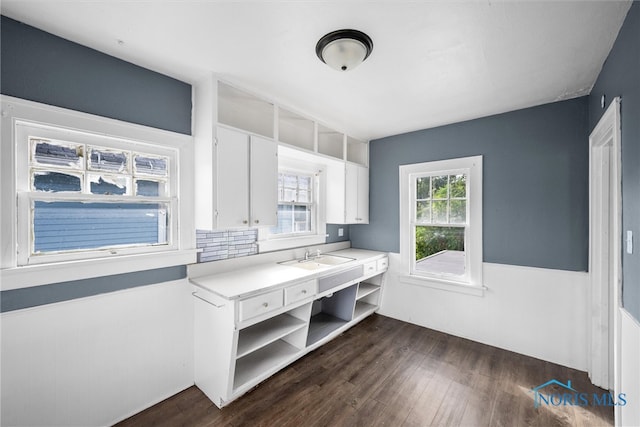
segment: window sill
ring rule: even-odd
[[[197,250],[189,250],[173,251],[121,256],[116,256],[105,258],[70,261],[10,268],[0,270],[2,291],[24,288],[69,281],[93,278],[102,276],[120,274],[195,263]]]
[[[484,296],[485,287],[473,285],[466,283],[444,279],[423,277],[412,275],[402,275],[398,277],[401,283],[425,287],[447,291],[482,297]]]
[[[269,252],[313,245],[324,244],[326,241],[326,235],[316,234],[314,235],[301,236],[277,239],[257,241],[259,253]]]

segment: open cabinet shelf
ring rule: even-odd
[[[359,318],[360,317],[374,312],[377,308],[377,306],[372,304],[367,303],[362,301],[357,301],[355,306],[354,315],[354,320]]]
[[[298,330],[306,327],[306,322],[296,318],[286,313],[282,314],[244,329],[239,332],[238,344],[236,357],[240,358]]]
[[[381,286],[372,284],[365,282],[361,282],[359,285],[356,299],[357,298],[358,300],[363,298],[368,295],[379,290]]]
[[[254,382],[260,378],[264,377],[272,370],[285,363],[296,355],[301,350],[282,340],[278,340],[268,345],[241,358],[237,359],[236,364],[233,389],[235,390],[250,382]]]

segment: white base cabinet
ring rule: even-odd
[[[292,283],[283,288],[271,289],[244,299],[228,300],[196,284],[193,289],[195,320],[195,383],[220,409],[292,362],[332,339],[376,311],[379,306],[381,293],[387,262],[384,257],[326,277]],[[320,290],[322,283],[327,283],[334,287]]]

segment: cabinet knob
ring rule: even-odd
[[[302,290],[302,294],[306,294],[307,292],[307,290]]]
[[[257,225],[259,222],[259,220],[257,219],[254,221]]]
[[[241,221],[244,223],[242,224],[248,224],[248,221],[246,220]]]
[[[268,303],[266,302],[261,305],[266,308],[267,306],[268,308]]]

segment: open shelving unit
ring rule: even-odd
[[[278,109],[278,141],[306,150],[311,151],[315,151],[315,122],[280,107]]]
[[[346,160],[355,163],[365,166],[368,166],[368,144],[365,142],[356,139],[349,136],[348,135],[346,140],[347,146]]]
[[[368,315],[374,312],[378,308],[380,299],[380,291],[381,287],[379,284],[366,282],[361,282],[358,286],[353,318],[355,320]],[[377,280],[377,276],[370,279],[373,280]]]
[[[217,105],[218,123],[223,124],[247,131],[270,138],[274,138],[274,122],[275,106],[271,103],[258,97],[221,82],[218,82],[218,96]]]
[[[388,260],[377,258],[315,278],[287,282],[282,289],[265,288],[259,293],[248,294],[234,301],[217,295],[215,286],[194,283],[195,306],[194,311],[195,324],[194,339],[194,371],[195,383],[212,401],[217,407],[222,408],[294,361],[326,343],[375,312],[379,305]],[[250,316],[242,316],[243,308],[253,305],[266,308]],[[294,298],[301,289],[307,290],[303,298]]]
[[[290,334],[306,326],[306,322],[296,318],[286,313],[282,314],[254,325],[242,330],[239,335],[236,358],[240,358]]]
[[[338,132],[319,124],[318,127],[318,153],[339,159],[344,159],[344,134]]]
[[[240,388],[247,383],[252,383],[296,355],[300,349],[282,340],[278,340],[270,344],[241,358],[237,359],[236,363],[233,387],[234,391]]]
[[[215,80],[217,96],[214,113],[217,123],[269,138],[276,138],[278,142],[297,148],[309,153],[320,154],[342,161],[352,162],[367,167],[369,154],[368,142],[359,140],[322,124],[312,118],[306,117],[278,104],[222,81]]]
[[[238,341],[236,350],[235,371],[233,382],[233,388],[234,392],[248,383],[254,383],[261,378],[268,372],[278,368],[304,349],[309,324],[307,320],[310,314],[311,302],[245,328],[238,331]]]

